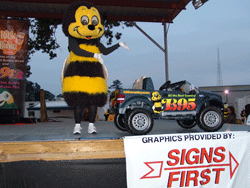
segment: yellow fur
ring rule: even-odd
[[[71,50],[70,55],[70,62],[81,61],[97,62],[99,61],[97,59],[92,57],[87,57],[75,55]],[[83,44],[80,44],[79,47],[84,50],[89,52],[96,53],[100,53],[99,48],[95,46]]]
[[[103,34],[104,32],[104,28],[102,24],[101,23],[101,18],[99,13],[97,9],[93,7],[92,6],[89,10],[86,6],[81,6],[76,10],[75,17],[76,22],[71,23],[68,28],[68,31],[70,35],[76,38],[85,39],[87,39],[87,36],[91,36],[91,40],[92,39],[100,38]],[[95,25],[95,29],[93,30],[88,29],[88,26],[94,24],[92,19],[94,18],[96,18],[98,19],[98,23],[99,24]],[[82,19],[83,17],[87,17],[88,19],[88,23],[84,24],[82,23]]]
[[[161,100],[161,96],[158,91],[154,91],[153,93],[152,91],[152,98],[151,96],[152,101],[156,101]]]
[[[107,93],[107,85],[105,79],[100,77],[86,77],[75,76],[71,77],[67,77],[63,79],[63,89],[62,87],[63,93],[68,92],[84,92],[90,94],[96,94]]]
[[[162,104],[160,100],[161,100],[161,96],[159,92],[158,91],[154,91],[153,93],[152,91],[152,97],[151,98],[154,103],[153,109],[157,108],[161,108],[162,110]],[[159,113],[163,111],[164,110],[158,111],[160,110],[154,110],[154,113]]]
[[[99,48],[96,46],[92,45],[80,44],[79,46],[80,48],[85,50],[86,51],[94,53],[100,53]]]
[[[81,62],[82,61],[94,62],[98,62],[99,61],[95,58],[91,57],[78,56],[76,55],[72,52],[70,52],[70,58],[69,62],[73,62],[77,61]]]

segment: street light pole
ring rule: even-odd
[[[227,89],[224,91],[226,95],[226,104],[228,104],[228,98],[229,90]]]
[[[165,56],[165,73],[166,81],[170,80],[169,79],[168,61],[168,51],[167,38],[168,30],[170,25],[168,22],[168,26],[166,22],[163,22],[164,30],[164,49],[154,40],[145,32],[134,22],[133,21],[133,25],[141,32],[149,39],[158,47],[164,52]]]
[[[169,24],[167,28],[166,22],[163,23],[164,27],[164,44],[165,58],[165,71],[166,81],[170,80],[169,79],[168,62],[168,50],[167,39],[167,35],[169,27]]]

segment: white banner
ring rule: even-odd
[[[246,125],[250,126],[250,116],[249,114],[246,121]]]
[[[249,187],[250,183],[250,132],[217,132],[215,133],[197,133],[179,134],[157,135],[152,135],[125,137],[124,139],[124,143],[126,158],[127,180],[127,188],[169,188],[171,187],[176,188],[182,187],[195,188],[199,187],[206,188],[242,188]]]

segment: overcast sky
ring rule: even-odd
[[[168,35],[169,79],[173,82],[179,81],[184,79],[192,83],[197,87],[204,86],[217,86],[217,63],[218,61],[217,48],[219,48],[222,79],[223,85],[249,85],[250,83],[250,20],[250,1],[246,0],[228,0],[226,1],[210,0],[197,10],[195,10],[191,2],[187,6],[174,20],[174,24],[170,24]],[[164,53],[140,32],[137,28],[118,28],[115,30],[122,32],[122,38],[118,41],[114,40],[113,44],[124,40],[131,50],[129,51],[121,47],[113,53],[103,57],[104,61],[109,73],[108,85],[110,86],[114,80],[119,79],[122,83],[124,88],[131,88],[135,80],[144,76],[153,78],[152,79],[157,90],[165,81],[165,58]],[[28,80],[38,83],[43,89],[47,90],[56,95],[61,94],[61,87],[60,76],[63,63],[69,53],[67,49],[68,41],[59,27],[56,36],[61,47],[57,50],[57,57],[50,61],[48,55],[38,52],[32,56],[30,63],[32,74]],[[136,22],[139,26],[164,48],[163,25],[160,23],[150,23]],[[101,40],[107,47],[104,36]]]

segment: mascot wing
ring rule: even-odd
[[[65,60],[63,66],[61,73],[61,86],[63,84],[63,80],[65,72],[67,68],[69,61],[70,55],[68,55]]]

